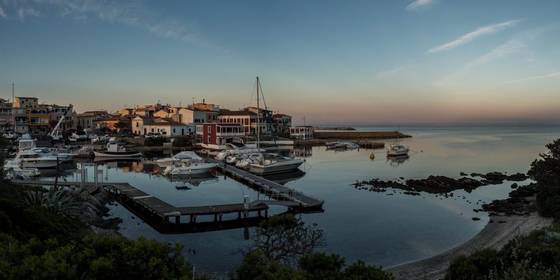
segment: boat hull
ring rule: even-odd
[[[41,168],[39,169],[46,168],[55,168],[62,162],[55,159],[51,160],[47,160],[43,159],[44,160],[23,160],[21,163],[21,167],[24,168]]]
[[[165,170],[164,173],[165,175],[178,176],[182,176],[199,175],[208,173],[217,166],[216,164],[212,163],[204,163],[206,164],[201,164],[191,167],[186,166],[184,167],[179,167],[173,168],[169,170]]]
[[[297,171],[299,167],[303,162],[299,161],[295,161],[293,162],[268,165],[266,166],[258,164],[251,164],[249,167],[249,172],[250,172],[257,175],[267,175],[284,173],[288,173]]]
[[[408,156],[408,151],[388,151],[387,154],[388,157],[399,157]]]
[[[94,156],[96,157],[109,158],[135,158],[142,157],[142,153],[138,152],[94,152]]]

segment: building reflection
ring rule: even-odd
[[[297,146],[296,148],[295,146],[291,152],[291,155],[295,157],[301,157],[305,158],[313,156],[312,155],[312,146]]]

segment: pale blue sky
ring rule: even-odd
[[[15,80],[17,94],[37,96],[48,103],[73,103],[80,111],[103,108],[113,110],[125,105],[152,103],[160,100],[164,103],[190,103],[193,97],[220,104],[225,107],[238,108],[250,103],[256,74],[261,76],[269,107],[294,115],[296,123],[305,117],[309,123],[362,123],[487,122],[517,121],[559,123],[560,109],[560,1],[395,0],[379,1],[190,1],[0,0],[0,97],[10,97],[10,83]]]

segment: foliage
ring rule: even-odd
[[[268,258],[277,261],[288,263],[294,262],[296,258],[312,252],[313,249],[323,244],[323,231],[312,226],[306,226],[304,222],[290,214],[276,215],[261,223],[257,229],[253,239],[256,247],[259,250]]]
[[[193,138],[184,136],[185,137],[177,137],[173,138],[173,146],[176,147],[187,147],[192,146],[192,139]]]
[[[18,239],[26,239],[34,237],[42,239],[53,238],[73,239],[81,237],[86,230],[85,225],[75,218],[58,214],[56,211],[49,211],[43,207],[29,207],[26,201],[28,192],[38,191],[38,188],[31,188],[20,186],[16,186],[4,181],[0,181],[0,232],[8,234]]]
[[[120,120],[115,124],[115,128],[120,129],[118,130],[129,129],[131,128],[131,123],[126,121]]]
[[[165,138],[163,137],[147,137],[146,139],[145,137],[144,144],[146,146],[163,146],[164,141],[165,143]]]
[[[190,279],[191,269],[181,254],[181,247],[177,246],[172,247],[158,242],[144,239],[133,241],[117,235],[107,234],[92,234],[86,236],[83,240],[71,242],[65,244],[55,239],[41,240],[35,239],[25,242],[18,241],[6,236],[0,237],[0,279]]]
[[[392,280],[391,274],[384,272],[381,268],[367,265],[360,261],[345,267],[345,261],[343,257],[336,255],[328,255],[324,253],[312,253],[313,249],[323,244],[323,232],[313,226],[306,226],[304,222],[290,214],[276,215],[261,223],[254,238],[255,248],[246,254],[242,263],[236,271],[236,279],[257,279],[261,280],[276,279],[327,280],[344,279]]]
[[[465,279],[560,279],[560,278],[553,278],[560,276],[560,225],[555,225],[547,229],[536,231],[527,236],[511,241],[499,251],[491,250],[488,249],[477,252],[468,257],[461,257],[453,261],[448,270],[446,279],[460,280]]]
[[[345,259],[337,255],[329,255],[322,253],[318,253],[308,254],[300,258],[299,267],[294,268],[269,258],[261,251],[257,249],[246,255],[236,274],[236,279],[253,280],[293,279],[300,280],[389,280],[393,279],[392,275],[375,266],[369,266],[361,261],[356,262],[345,268]]]
[[[237,270],[236,279],[250,280],[255,279],[253,280],[297,279],[305,279],[297,272],[289,267],[274,260],[269,259],[261,250],[257,249],[245,255],[242,263]]]
[[[61,187],[53,187],[48,190],[39,189],[26,192],[25,202],[27,206],[37,208],[41,207],[56,214],[64,215],[72,217],[78,217],[81,209],[81,203],[72,193],[72,192]]]
[[[560,138],[551,143],[546,145],[550,152],[540,155],[541,158],[534,161],[528,173],[537,183],[537,205],[540,215],[547,217],[554,217],[556,220],[560,219]]]
[[[483,279],[490,274],[491,271],[498,269],[502,269],[497,251],[490,249],[487,249],[478,251],[468,257],[462,256],[454,260],[451,264],[445,279],[453,280],[456,279],[472,280],[477,279]]]

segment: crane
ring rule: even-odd
[[[62,139],[62,136],[59,130],[61,125],[65,118],[65,116],[61,116],[61,117],[56,125],[53,129],[49,134],[49,135],[53,140],[57,141]]]

